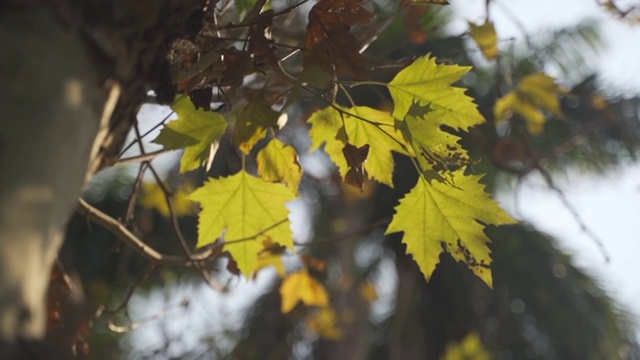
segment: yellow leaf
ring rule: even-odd
[[[446,125],[456,129],[466,130],[470,127],[484,122],[484,118],[478,111],[471,98],[464,94],[465,89],[450,86],[464,76],[471,68],[453,65],[436,64],[435,59],[427,55],[417,59],[410,65],[398,73],[391,82],[387,85],[394,103],[393,117],[399,120],[404,119],[412,106],[416,103],[420,106],[428,106],[431,110],[439,111],[440,115],[446,118]]]
[[[225,242],[224,249],[228,251],[237,263],[240,271],[248,277],[254,268],[258,254],[262,249],[263,240],[270,239],[289,248],[293,248],[293,241],[288,216],[289,212],[285,206],[287,202],[294,199],[294,194],[285,185],[269,183],[242,171],[232,176],[218,179],[210,179],[202,186],[189,196],[191,200],[199,202],[202,209],[199,214],[198,231],[198,248],[212,243],[224,234]]]
[[[209,157],[212,143],[219,141],[226,129],[226,122],[223,116],[217,113],[203,110],[204,109],[197,110],[189,98],[185,96],[176,101],[172,106],[172,108],[179,118],[166,124],[158,136],[152,142],[163,145],[167,149],[180,149],[185,148],[180,165],[180,172],[183,173],[199,168]]]
[[[537,73],[526,76],[522,79],[516,89],[498,100],[495,105],[494,110],[494,115],[497,122],[502,122],[507,120],[512,113],[517,113],[525,119],[528,131],[532,134],[540,134],[543,130],[546,119],[545,111],[559,118],[563,118],[564,116],[560,108],[560,104],[558,96],[567,92],[562,87],[556,84],[554,79],[542,73]]]
[[[309,151],[313,151],[325,144],[324,150],[331,159],[337,166],[341,177],[344,178],[348,171],[349,167],[342,151],[346,144],[346,140],[345,136],[343,118],[339,111],[330,106],[313,113],[307,121],[312,125],[309,133],[312,143]]]
[[[359,288],[359,292],[363,299],[370,303],[378,299],[378,296],[376,288],[369,282],[365,282],[361,284]]]
[[[156,209],[163,217],[169,217],[170,213],[166,197],[161,187],[156,183],[143,183],[142,187],[142,191],[138,200],[141,206],[151,209]],[[176,216],[189,215],[194,212],[194,205],[188,198],[188,194],[193,191],[193,187],[189,183],[185,183],[173,193],[173,205]]]
[[[371,178],[388,186],[393,187],[392,179],[394,167],[392,151],[408,155],[407,147],[401,132],[395,128],[395,120],[390,113],[363,106],[348,108],[335,105],[313,113],[309,120],[312,125],[310,132],[312,143],[312,150],[325,143],[325,151],[338,167],[340,174],[344,179],[350,168],[348,162],[345,158],[343,150],[348,143],[358,148],[370,145],[367,157],[363,167]]]
[[[319,334],[325,339],[330,340],[340,340],[343,336],[343,330],[336,325],[337,321],[335,312],[333,308],[326,306],[312,313],[306,320],[306,324],[309,329]]]
[[[303,270],[289,275],[283,282],[280,287],[280,292],[282,299],[282,313],[289,313],[300,301],[308,306],[314,306],[323,307],[328,305],[329,301],[328,293],[322,284],[310,276],[307,270]]]
[[[254,278],[256,277],[259,271],[265,268],[273,266],[276,270],[280,277],[284,277],[286,274],[286,270],[283,262],[281,257],[284,252],[284,248],[281,247],[271,241],[271,239],[264,240],[264,249],[259,254],[252,273]]]
[[[270,108],[263,97],[258,97],[244,107],[240,114],[234,130],[234,141],[245,154],[249,154],[254,145],[260,140],[266,136],[267,128],[276,127],[279,115],[279,113]]]
[[[407,250],[412,256],[427,279],[429,279],[439,261],[439,255],[444,251],[449,252],[456,260],[465,262],[471,270],[491,287],[492,283],[490,250],[487,246],[489,240],[483,230],[484,226],[477,221],[496,225],[514,223],[513,219],[501,209],[497,203],[484,192],[484,186],[478,183],[480,176],[465,176],[463,168],[450,174],[451,185],[436,181],[428,182],[420,177],[416,185],[401,201],[385,234],[404,232],[403,241],[407,246]]]
[[[487,59],[494,59],[498,57],[499,51],[497,45],[497,35],[493,23],[488,20],[483,24],[478,26],[470,22],[469,21],[470,31],[469,33],[479,47],[482,52]]]
[[[470,159],[466,151],[458,142],[461,138],[447,132],[443,131],[441,127],[444,117],[440,115],[441,111],[429,111],[421,117],[407,115],[404,121],[402,122],[403,132],[408,143],[411,144],[413,150],[423,171],[436,170],[436,171],[455,170],[470,163]]]
[[[277,139],[273,139],[257,154],[258,169],[258,173],[263,180],[271,182],[285,182],[296,194],[298,190],[302,175],[302,170],[297,160],[298,156],[294,148]]]
[[[465,337],[460,343],[451,343],[447,345],[444,355],[439,359],[444,360],[489,360],[494,358],[490,352],[483,345],[479,335],[477,332],[472,332]]]

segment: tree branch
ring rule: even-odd
[[[183,256],[171,255],[161,253],[152,247],[146,244],[135,235],[122,224],[113,218],[89,204],[84,200],[79,198],[76,212],[93,222],[100,225],[111,232],[121,241],[136,251],[141,255],[157,265],[172,266],[191,267],[200,262],[204,261],[213,256],[220,250],[215,246],[200,253],[195,254],[189,259]]]

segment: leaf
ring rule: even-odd
[[[167,149],[178,149],[185,148],[180,165],[180,172],[183,173],[199,168],[209,157],[210,148],[212,143],[219,141],[226,129],[226,122],[223,116],[217,113],[201,110],[197,110],[191,101],[188,97],[182,97],[173,104],[172,108],[179,118],[166,124],[158,136],[152,142],[162,145]]]
[[[404,232],[403,241],[407,246],[407,250],[412,256],[427,279],[429,279],[439,261],[439,254],[444,251],[449,252],[457,261],[463,261],[479,277],[491,287],[492,279],[490,267],[491,261],[488,245],[489,240],[483,230],[485,226],[480,223],[497,225],[515,223],[513,219],[501,209],[497,203],[484,192],[484,186],[478,183],[480,176],[464,176],[464,168],[451,173],[451,185],[436,181],[428,182],[420,177],[416,185],[401,201],[385,234]]]
[[[314,113],[308,121],[313,125],[309,133],[312,140],[311,150],[316,149],[325,142],[325,151],[334,163],[338,166],[341,176],[345,178],[349,169],[349,165],[344,155],[343,150],[346,144],[346,138],[354,146],[361,148],[367,145],[371,145],[366,160],[363,165],[364,169],[371,178],[387,185],[393,187],[392,179],[394,167],[392,151],[403,154],[409,155],[408,148],[401,132],[395,128],[395,120],[390,113],[363,106],[348,108],[335,106],[346,113],[341,113],[335,108],[329,107]]]
[[[443,131],[441,127],[444,117],[439,115],[440,111],[429,111],[422,117],[407,115],[401,125],[406,141],[410,144],[419,163],[422,171],[437,170],[435,171],[455,170],[470,163],[470,159],[466,151],[458,142],[461,138],[447,132]]]
[[[265,268],[273,266],[277,272],[280,277],[284,277],[286,274],[286,270],[282,259],[282,255],[286,250],[286,248],[275,243],[270,239],[264,240],[264,248],[259,254],[253,270],[253,279],[257,276],[258,272]]]
[[[267,104],[265,100],[262,96],[258,96],[252,101],[244,107],[240,114],[234,130],[234,141],[245,154],[249,154],[254,145],[260,140],[266,136],[267,129],[271,127],[277,127],[278,118],[280,114],[272,109]]]
[[[334,309],[330,305],[317,310],[307,317],[306,322],[307,328],[319,334],[323,338],[329,340],[339,340],[343,338],[344,334],[343,330],[337,326],[337,317]]]
[[[366,144],[360,148],[356,147],[349,143],[347,143],[342,151],[347,163],[349,169],[345,175],[344,182],[357,188],[362,189],[364,181],[364,173],[363,164],[367,158],[370,149],[370,145]]]
[[[285,206],[286,202],[293,200],[294,196],[290,189],[280,184],[269,183],[250,175],[244,170],[232,176],[218,179],[210,178],[206,183],[189,196],[191,200],[199,202],[202,209],[199,214],[197,247],[211,244],[224,234],[225,240],[224,249],[228,251],[237,263],[240,271],[248,277],[255,265],[258,254],[262,249],[263,240],[269,239],[289,248],[293,248],[292,234],[288,217],[289,212]]]
[[[494,114],[496,122],[500,123],[508,120],[512,113],[517,113],[525,119],[527,126],[527,130],[532,134],[537,135],[542,132],[546,119],[545,111],[559,118],[565,118],[561,110],[558,96],[567,92],[563,88],[555,83],[555,79],[542,73],[534,73],[523,78],[516,89],[498,100],[495,105],[494,110]]]
[[[360,285],[359,289],[358,289],[361,297],[369,303],[371,303],[377,300],[378,298],[378,294],[376,289],[374,285],[367,281]]]
[[[315,306],[324,307],[329,305],[329,297],[327,292],[323,285],[309,275],[307,269],[303,270],[289,275],[283,282],[280,287],[280,292],[282,299],[282,305],[281,307],[282,313],[287,313],[294,309],[297,304],[301,302],[308,306]]]
[[[304,59],[305,68],[309,63],[317,66],[339,78],[354,77],[361,77],[364,71],[364,57],[359,51],[359,47],[350,32],[351,26],[358,24],[367,24],[372,16],[363,8],[360,0],[320,0],[313,7],[309,13],[305,46],[309,51],[305,52]]]
[[[485,347],[482,342],[478,333],[476,332],[470,332],[463,340],[458,343],[452,343],[448,344],[443,355],[440,359],[443,360],[459,360],[463,359],[474,360],[489,360],[495,358]]]
[[[344,178],[347,172],[349,167],[342,151],[346,145],[346,141],[343,123],[343,119],[339,111],[329,105],[329,107],[316,111],[309,117],[308,122],[312,125],[309,134],[311,141],[310,151],[314,151],[324,144],[325,144],[324,150],[331,159],[337,166],[341,177]]]
[[[297,160],[298,156],[294,148],[277,139],[273,139],[257,154],[258,169],[258,173],[263,180],[271,182],[285,182],[293,192],[297,194],[302,175],[302,170]]]
[[[151,183],[145,182],[142,186],[142,191],[138,200],[140,205],[149,209],[155,209],[163,216],[168,218],[170,213],[165,194],[160,186],[156,183]],[[173,205],[176,216],[189,215],[194,212],[194,205],[188,198],[188,194],[194,191],[190,183],[185,183],[173,193]]]
[[[497,35],[493,23],[488,20],[483,24],[478,26],[470,22],[468,23],[470,28],[470,32],[469,33],[479,47],[483,54],[487,59],[494,59],[498,57],[499,53],[497,42]]]
[[[428,106],[435,111],[440,111],[440,115],[446,118],[446,124],[452,128],[465,130],[474,125],[482,123],[484,119],[477,109],[471,98],[464,94],[465,89],[450,86],[464,76],[471,68],[453,65],[436,64],[435,59],[427,55],[416,60],[410,65],[398,73],[391,82],[387,85],[394,103],[393,117],[399,120],[404,119],[412,105],[416,103],[420,106]]]

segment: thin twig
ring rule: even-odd
[[[169,149],[163,149],[144,154],[134,156],[117,160],[113,165],[117,165],[132,164],[142,162],[149,161],[154,159],[160,155],[168,153],[175,150]]]
[[[78,206],[76,210],[80,215],[84,216],[89,220],[107,229],[121,241],[132,248],[144,257],[158,265],[170,266],[191,267],[196,262],[201,262],[206,260],[219,251],[219,248],[213,247],[206,250],[200,253],[194,254],[190,260],[182,256],[170,255],[161,253],[141,240],[122,224],[118,221],[96,208],[87,203],[86,201],[80,198],[78,201]]]
[[[571,214],[583,233],[585,233],[598,247],[607,263],[610,263],[610,257],[605,247],[603,242],[598,235],[593,232],[587,225],[573,205],[569,201],[563,191],[556,186],[550,174],[541,166],[537,165],[536,168],[544,178],[547,185],[559,198],[565,207]]]
[[[156,268],[155,264],[151,263],[132,285],[127,292],[123,301],[116,307],[113,309],[100,308],[95,317],[99,317],[103,314],[113,315],[116,314],[125,308],[129,302],[135,291],[140,285],[143,282],[151,275]]]

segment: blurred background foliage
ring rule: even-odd
[[[427,283],[397,235],[381,235],[396,203],[414,184],[417,174],[408,159],[396,156],[395,190],[367,181],[364,193],[341,184],[329,159],[317,152],[300,160],[306,172],[301,185],[303,202],[295,208],[304,214],[306,237],[298,248],[303,257],[283,254],[284,267],[295,272],[303,266],[329,291],[329,308],[298,305],[288,314],[281,314],[280,276],[266,268],[255,280],[238,279],[225,257],[208,269],[223,291],[212,291],[197,273],[187,269],[156,268],[122,245],[108,232],[77,215],[70,224],[58,269],[52,274],[48,349],[85,358],[307,359],[640,359],[635,326],[623,308],[610,298],[588,270],[575,267],[570,256],[559,249],[555,240],[526,224],[489,229],[493,259],[494,289],[489,289],[465,267],[444,254],[431,280]],[[467,33],[452,35],[442,31],[452,15],[446,6],[419,6],[380,0],[366,3],[376,16],[372,23],[351,30],[358,41],[375,39],[364,53],[378,81],[388,81],[408,60],[431,52],[442,62],[474,66],[473,71],[462,80],[488,122],[461,137],[474,156],[476,170],[487,173],[483,181],[494,191],[533,172],[557,173],[571,167],[598,173],[635,158],[640,136],[638,97],[616,97],[600,86],[590,60],[603,46],[597,22],[585,22],[520,42],[499,38],[500,55],[497,61],[487,61]],[[552,73],[567,90],[559,97],[563,119],[550,114],[542,132],[536,136],[526,130],[525,119],[515,115],[506,123],[495,123],[493,106],[525,77],[538,72]],[[159,191],[151,182],[144,187],[136,207],[135,228],[144,241],[168,253],[181,253]],[[196,243],[196,213],[180,195],[207,176],[229,175],[240,168],[233,147],[222,142],[211,169],[181,178],[177,174],[177,164],[167,170],[166,181],[175,190],[184,237]],[[136,174],[127,167],[116,167],[90,185],[84,197],[117,220],[126,214]],[[303,155],[308,147],[306,117],[323,103],[309,95],[288,109],[289,122],[282,135]],[[302,44],[308,3],[291,15],[274,22],[273,35],[279,42]],[[360,104],[383,108],[391,106],[389,96],[381,88],[355,87],[351,96]],[[239,1],[216,5],[222,19],[233,19],[254,5]],[[288,2],[272,1],[274,9],[289,6]],[[75,291],[70,284],[82,284],[83,291]],[[282,66],[296,68],[295,60]],[[139,119],[155,123],[160,119]]]

